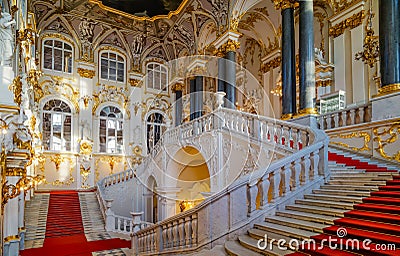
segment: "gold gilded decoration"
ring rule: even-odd
[[[363,0],[330,0],[326,2],[329,2],[333,8],[335,14],[341,12],[362,1]]]
[[[232,51],[234,52],[240,48],[240,42],[230,39],[228,39],[228,41],[221,46],[225,51],[226,52]]]
[[[142,163],[143,159],[142,152],[142,148],[138,145],[137,145],[132,149],[134,156],[132,159],[132,162],[130,162],[134,165],[140,165]]]
[[[378,142],[378,148],[374,149],[378,152],[379,152],[382,157],[388,160],[394,160],[400,162],[400,150],[399,150],[391,156],[385,151],[385,147],[398,141],[398,136],[400,133],[400,122],[396,122],[391,125],[391,127],[387,128],[383,128],[383,130],[379,132],[379,128],[374,128],[373,132],[375,136],[373,140]],[[388,137],[385,140],[384,137]]]
[[[2,183],[2,209],[1,214],[3,214],[5,204],[7,204],[8,200],[16,197],[22,192],[24,192],[31,189],[35,186],[40,184],[45,181],[45,177],[41,175],[31,176],[24,174],[23,174],[21,178],[17,181],[15,185],[14,184],[10,184],[6,181]]]
[[[381,87],[378,91],[378,95],[376,96],[380,96],[393,93],[395,92],[399,92],[400,90],[400,83],[396,83],[394,84],[386,85]]]
[[[336,138],[346,139],[357,138],[362,138],[364,139],[364,143],[362,147],[361,148],[355,147],[353,147],[348,144],[341,142],[336,142],[330,141],[330,143],[336,145],[351,149],[355,151],[367,151],[371,150],[368,144],[371,140],[371,136],[368,132],[364,132],[356,131],[358,132],[353,132],[349,134],[345,134],[331,135],[331,139]]]
[[[280,9],[283,10],[288,8],[292,8],[297,7],[298,4],[293,0],[273,0],[275,8],[275,9],[280,10]]]
[[[91,166],[90,168],[90,166],[86,168],[81,164],[80,167],[80,175],[81,175],[83,179],[82,182],[82,186],[80,187],[84,188],[88,188],[88,186],[85,186],[84,183],[86,183],[89,175],[90,175]]]
[[[95,70],[86,69],[82,68],[78,68],[77,71],[80,76],[84,78],[92,79],[95,75]]]
[[[352,29],[362,24],[363,20],[365,17],[365,11],[363,10],[359,12],[355,14],[354,14],[350,17],[339,23],[335,25],[329,29],[329,36],[331,36],[335,38],[343,34],[346,29]]]
[[[89,105],[89,103],[93,101],[93,97],[88,95],[85,95],[81,97],[80,100],[81,101],[83,102],[85,110],[86,109],[87,109]]]
[[[48,33],[50,34],[45,34],[42,38],[42,40],[50,38],[51,39],[59,39],[67,42],[72,45],[74,45],[74,42],[69,38],[61,34],[57,33]]]
[[[85,155],[91,155],[93,150],[92,145],[93,147],[93,143],[90,141],[86,140],[82,140],[81,142],[80,140],[80,152],[78,153]]]
[[[57,171],[59,171],[61,163],[65,162],[64,161],[64,157],[59,154],[55,154],[55,155],[50,157],[50,159],[55,165]]]
[[[366,35],[364,39],[363,50],[355,54],[355,60],[361,60],[366,64],[368,64],[370,68],[373,68],[379,57],[379,45],[378,36],[373,35],[375,33],[372,26],[372,19],[375,15],[370,8],[368,12],[368,21],[365,28],[366,30]],[[372,4],[371,1],[370,4]]]
[[[174,84],[171,88],[172,92],[174,93],[178,91],[183,91],[184,87],[184,84],[182,83],[178,83]]]
[[[136,87],[141,88],[143,85],[142,80],[138,79],[129,79],[129,83],[132,87]]]
[[[293,114],[291,113],[287,113],[289,114],[284,114],[281,116],[281,120],[288,120],[292,118],[293,116]]]
[[[262,71],[265,73],[273,69],[278,68],[281,64],[281,56],[279,56],[269,61],[262,65]]]
[[[315,115],[319,114],[316,108],[307,108],[303,109],[300,109],[298,113],[297,112],[296,117],[299,117],[307,115]]]
[[[75,180],[73,176],[74,167],[72,158],[66,158],[69,162],[69,178],[64,181],[62,181],[58,179],[49,183],[47,180],[44,180],[44,184],[48,185],[57,186],[70,186],[73,182],[74,184]],[[46,156],[42,154],[37,157],[39,165],[39,170],[40,170],[43,177],[45,177],[45,170]],[[61,154],[55,154],[54,156],[50,156],[50,159],[53,163],[53,159],[55,156],[55,161],[59,157],[57,156]],[[62,158],[63,158],[63,163],[65,159],[63,156]]]
[[[24,168],[14,167],[16,168],[6,168],[5,175],[8,176],[21,176],[26,175],[26,169]]]
[[[19,106],[21,105],[22,99],[22,83],[21,78],[22,77],[18,76],[14,78],[13,83],[9,86],[9,90],[10,90],[13,92],[14,96],[14,102]]]
[[[6,243],[14,241],[20,241],[20,237],[17,235],[11,235],[13,236],[8,236],[4,238],[4,242]]]
[[[110,168],[110,172],[109,175],[115,174],[114,173],[115,166],[117,163],[121,163],[123,159],[123,157],[109,156],[104,156],[100,158],[96,161],[96,169],[98,169],[98,167],[97,166],[99,161],[105,162],[106,164],[107,162]],[[96,175],[97,177],[97,172]]]
[[[34,94],[34,98],[36,102],[40,102],[39,101],[44,95],[44,93],[41,87],[40,85],[39,87],[39,79],[43,74],[42,72],[37,70],[31,69],[29,72],[27,79],[28,84],[30,84],[33,88]]]

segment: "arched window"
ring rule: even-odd
[[[100,66],[101,79],[103,79],[111,81],[124,82],[125,80],[125,59],[120,55],[113,52],[102,52],[101,55],[100,59],[101,67]]]
[[[49,70],[57,71],[67,73],[72,73],[73,63],[73,47],[69,44],[59,40],[53,39],[46,39],[43,43],[43,68]]]
[[[57,99],[48,101],[43,108],[43,120],[42,124],[43,136],[43,142],[44,150],[67,151],[71,151],[72,121],[72,115],[71,108],[64,102]]]
[[[107,106],[102,109],[100,113],[100,130],[99,134],[100,148],[100,152],[111,153],[122,153],[123,145],[123,115],[121,111],[116,107],[111,106]]]
[[[166,129],[166,124],[164,116],[160,113],[152,113],[152,114],[148,116],[146,125],[147,127],[147,145],[148,153],[149,153],[159,140]]]
[[[147,66],[147,88],[152,89],[158,90],[167,91],[168,86],[168,72],[166,67],[165,66],[158,63],[148,63]]]

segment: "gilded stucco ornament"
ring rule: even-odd
[[[12,91],[14,95],[14,102],[19,106],[21,105],[22,99],[22,83],[21,78],[22,77],[18,76],[14,78],[13,82],[9,87],[8,89]]]
[[[140,88],[144,85],[143,84],[142,80],[138,79],[134,79],[132,78],[128,80],[129,84],[133,87],[137,87]]]
[[[354,132],[347,134],[330,135],[331,139],[338,138],[345,139],[362,138],[364,143],[362,147],[354,147],[349,145],[349,144],[342,142],[329,141],[331,142],[329,143],[351,149],[355,151],[367,151],[371,150],[369,146],[369,142],[371,141],[371,137],[370,133],[366,132],[358,131],[359,132]]]
[[[379,51],[379,45],[378,36],[376,36],[372,26],[372,18],[373,18],[375,14],[373,13],[371,9],[368,12],[368,21],[365,27],[366,33],[366,35],[364,39],[363,50],[364,51],[357,52],[355,56],[355,60],[361,60],[366,64],[368,64],[370,68],[373,68],[377,62],[379,57],[380,52]]]
[[[80,152],[78,153],[85,155],[91,155],[93,150],[93,142],[89,140],[81,140],[80,143]]]
[[[279,10],[283,10],[289,8],[293,8],[297,6],[299,4],[295,2],[297,1],[291,0],[273,0],[275,8],[275,9]]]
[[[346,29],[352,29],[362,24],[365,17],[365,11],[363,10],[353,15],[352,16],[333,26],[329,29],[329,36],[336,38],[337,37],[343,34]]]
[[[77,68],[79,69],[77,71],[80,76],[84,78],[92,79],[95,75],[96,72],[93,70],[81,68]]]
[[[64,161],[64,157],[59,154],[54,154],[56,155],[50,156],[50,160],[54,163],[57,171],[59,171],[61,163],[65,162]]]
[[[376,149],[377,153],[378,151],[382,157],[388,160],[394,160],[398,162],[400,162],[400,150],[393,154],[394,155],[390,155],[385,151],[385,147],[389,145],[397,142],[400,132],[400,122],[395,122],[388,128],[383,128],[383,130],[378,130],[381,128],[374,128],[373,132],[375,137],[374,136],[374,141],[378,142],[378,146]]]

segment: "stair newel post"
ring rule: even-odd
[[[292,184],[294,190],[300,186],[300,182],[301,168],[300,159],[296,159],[293,163],[292,161],[292,167],[293,185]]]
[[[258,185],[258,189],[260,192],[261,197],[260,204],[261,208],[262,208],[268,205],[268,193],[270,185],[270,180],[269,182],[268,177],[264,176],[259,182]]]
[[[258,191],[258,185],[257,187],[258,180],[255,180],[247,184],[247,196],[248,214],[249,218],[256,209],[256,199]]]
[[[313,181],[318,175],[319,165],[320,156],[319,155],[319,150],[312,152],[311,156],[311,160],[312,176]]]
[[[136,233],[131,233],[131,249],[134,256],[138,255],[139,252],[138,247],[138,237]]]
[[[284,187],[283,194],[286,195],[290,192],[290,188],[291,172],[291,163],[284,165],[282,169],[282,174],[284,183]]]
[[[185,227],[184,218],[181,218],[178,220],[179,224],[178,222],[179,238],[179,242],[180,248],[184,248],[185,246]]]
[[[105,199],[106,205],[106,230],[109,231],[114,231],[115,229],[115,219],[114,214],[111,209],[112,204],[113,200],[114,199]]]

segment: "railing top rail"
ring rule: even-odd
[[[332,115],[334,114],[343,112],[355,109],[363,108],[372,106],[371,102],[367,103],[358,105],[350,106],[343,109],[338,110],[326,113],[320,115],[321,117],[323,116]]]

